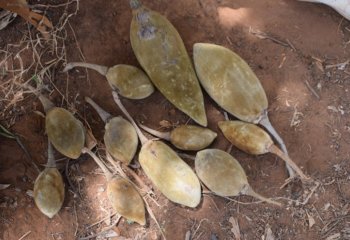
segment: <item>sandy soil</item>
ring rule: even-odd
[[[183,207],[169,201],[155,188],[155,201],[149,201],[167,239],[185,239],[186,232],[190,231],[193,239],[235,239],[230,218],[237,219],[242,239],[268,239],[270,230],[275,239],[350,239],[349,211],[350,189],[349,179],[350,107],[349,93],[350,81],[350,69],[347,64],[335,65],[349,60],[350,23],[327,6],[288,0],[248,0],[150,1],[144,0],[144,5],[160,12],[172,22],[181,35],[190,54],[194,43],[205,42],[220,44],[233,50],[246,60],[259,78],[268,96],[270,120],[285,141],[291,157],[307,173],[320,182],[320,186],[311,194],[306,204],[297,204],[306,199],[312,189],[297,182],[280,189],[287,175],[283,162],[271,154],[252,156],[233,148],[231,154],[237,158],[246,171],[250,183],[255,190],[265,196],[274,197],[286,205],[280,208],[264,203],[251,203],[257,200],[245,196],[237,197],[232,201],[204,193],[200,206],[194,209]],[[143,227],[122,218],[113,226],[117,219],[107,201],[105,187],[105,178],[90,157],[82,156],[77,160],[69,161],[56,154],[66,185],[66,198],[62,209],[56,217],[49,219],[39,212],[30,195],[37,173],[15,141],[0,137],[0,183],[10,183],[11,187],[0,191],[0,240],[18,239],[27,234],[23,239],[85,239],[108,228],[107,233],[121,235],[110,239],[162,239],[154,221],[147,214],[147,225]],[[56,7],[36,7],[44,11],[55,25],[59,25],[61,17],[73,14],[58,34],[56,52],[35,46],[44,52],[41,60],[48,69],[42,79],[51,91],[50,98],[59,106],[66,107],[91,128],[99,143],[101,154],[104,125],[95,112],[84,101],[84,96],[89,96],[111,113],[118,116],[121,112],[113,102],[110,88],[104,77],[92,71],[77,69],[63,74],[62,70],[66,62],[84,61],[110,66],[123,63],[139,66],[130,45],[129,32],[131,17],[128,1],[101,1],[85,0],[80,2],[78,11],[75,15],[76,2]],[[37,113],[43,109],[37,99],[32,95],[21,92],[15,105],[7,105],[16,95],[12,93],[8,95],[2,89],[15,74],[10,71],[0,75],[0,105],[4,110],[1,115],[0,122],[19,135],[35,162],[42,164],[46,163],[47,141],[44,131],[44,119]],[[123,99],[125,105],[135,119],[153,128],[160,128],[164,119],[172,125],[190,122],[188,117],[173,107],[158,91],[146,99],[138,101]],[[18,17],[13,23],[0,32],[1,61],[0,70],[16,69],[19,64],[16,55],[24,45],[39,34]],[[205,94],[206,109],[210,128],[219,134],[211,147],[225,149],[230,145],[220,132],[216,123],[224,118],[223,111]],[[33,45],[29,44],[29,48],[19,53],[26,69],[33,63]],[[23,76],[22,83],[36,75],[35,68],[31,67]],[[141,169],[134,169],[148,186],[153,186]],[[49,61],[58,56],[65,56],[51,66]],[[99,234],[97,239],[109,239],[105,234]],[[45,5],[48,1],[30,1]],[[60,0],[50,4],[66,3]],[[193,161],[186,160],[192,167]]]

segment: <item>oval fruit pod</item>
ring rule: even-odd
[[[138,137],[136,132],[134,128],[130,122],[121,117],[114,117],[109,120],[105,126],[104,143],[105,141],[107,151],[116,159],[119,160],[128,165],[131,161],[136,153],[138,142]]]
[[[181,125],[169,132],[161,132],[147,127],[141,124],[139,124],[140,127],[149,133],[155,136],[165,140],[169,141],[177,148],[183,150],[193,151],[197,151],[203,149],[211,144],[218,134],[209,129],[193,125]]]
[[[65,192],[63,180],[61,175],[57,168],[47,168],[41,172],[35,181],[34,186],[34,198],[36,206],[38,207],[40,211],[50,218],[52,218],[61,208],[64,201],[64,196]]]
[[[171,201],[190,207],[194,208],[200,203],[201,195],[201,187],[198,178],[190,167],[169,147],[161,141],[147,141],[142,148],[139,154],[139,161],[145,173],[151,180],[156,187]]]
[[[151,95],[154,91],[154,87],[146,74],[140,69],[131,65],[119,64],[108,69],[106,77],[111,87],[115,90],[122,96],[131,99],[143,99]]]
[[[270,147],[274,144],[271,138],[264,130],[257,126],[253,124],[246,123],[241,121],[219,121],[218,125],[221,130],[226,138],[235,146],[240,149],[250,154],[258,155],[268,153]]]
[[[133,185],[128,181],[120,177],[114,177],[108,182],[107,189],[107,194],[110,202],[113,208],[121,215],[127,219],[139,223],[141,226],[146,224],[144,203],[141,197]]]
[[[47,112],[46,117],[46,125],[45,123],[46,132],[50,141],[57,150],[64,155],[70,158],[75,159],[79,157],[84,146],[85,140],[85,132],[82,123],[74,117],[72,113],[62,108],[54,107]]]
[[[170,134],[170,140],[173,145],[182,150],[190,150],[195,151],[203,149],[211,144],[218,134],[207,128],[200,127],[192,125],[182,125],[180,126],[175,128]]]
[[[123,64],[119,64],[109,68],[105,66],[90,63],[80,62],[71,62],[66,65],[63,71],[64,73],[76,67],[83,67],[95,70],[107,78],[108,82],[112,89],[118,92],[122,96],[127,98],[136,100],[143,99],[151,95],[155,90],[153,85],[147,75],[140,69],[134,66]]]
[[[201,84],[213,100],[219,104],[225,110],[241,120],[249,122],[258,123],[268,106],[267,98],[264,90],[260,82],[254,73],[245,61],[239,56],[227,48],[213,44],[201,43],[194,44],[193,53],[194,62],[197,74]]]
[[[226,197],[231,196],[237,196],[243,194],[252,196],[257,198],[263,201],[280,206],[281,204],[270,199],[264,197],[256,193],[250,186],[247,179],[245,172],[241,166],[236,159],[229,154],[221,150],[217,149],[205,149],[197,153],[195,160],[195,166],[196,172],[201,181],[212,191],[217,195]]]
[[[128,181],[118,176],[114,176],[105,165],[90,149],[84,148],[82,152],[84,153],[88,153],[94,160],[104,173],[107,180],[107,195],[112,206],[119,214],[128,219],[136,222],[142,225],[145,225],[145,210],[144,203],[141,197],[133,185]]]
[[[268,133],[256,125],[240,121],[219,121],[218,124],[225,137],[235,146],[240,149],[248,153],[256,155],[264,154],[270,152],[275,154],[287,163],[300,177],[301,181],[310,181],[311,179],[307,176],[302,171],[287,154],[283,153],[274,143]]]
[[[128,165],[132,160],[136,152],[138,144],[138,137],[135,129],[132,124],[120,116],[114,117],[103,109],[95,102],[89,97],[85,97],[85,101],[91,105],[99,115],[105,123],[105,129],[104,140],[106,147],[107,152],[112,156],[114,160],[119,160]]]
[[[200,179],[209,189],[215,193],[220,196],[235,196],[239,195],[246,185],[248,185],[248,181],[245,173],[243,169],[236,159],[235,159],[229,154],[223,151],[216,149],[205,149],[197,153],[195,160],[195,169],[197,174]]]
[[[173,105],[186,114],[199,124],[203,126],[207,126],[207,119],[204,106],[204,102],[203,95],[198,80],[183,42],[179,34],[172,24],[162,15],[141,5],[140,1],[136,0],[131,0],[130,3],[132,10],[133,16],[130,29],[130,38],[132,47],[137,59],[150,78],[153,83],[158,89]]]

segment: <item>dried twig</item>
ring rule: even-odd
[[[344,70],[346,67],[350,62],[350,60],[348,60],[346,61],[341,63],[335,64],[326,65],[325,68],[326,69],[335,68],[335,67],[339,69],[340,70]]]
[[[291,44],[289,40],[287,40],[287,42],[282,41],[277,39],[277,38],[271,36],[266,33],[259,30],[253,29],[251,26],[249,29],[249,33],[250,33],[256,36],[261,39],[268,39],[275,43],[279,44],[285,47],[288,47],[294,50],[296,50],[296,48]]]
[[[113,229],[116,224],[118,224],[119,220],[120,222],[121,216],[119,216],[114,223],[113,223],[108,227],[106,228],[102,231],[98,233],[85,237],[77,238],[80,240],[86,240],[98,237],[99,236],[104,234],[110,230]]]
[[[320,97],[314,89],[312,88],[307,80],[305,80],[305,83],[307,87],[315,97],[319,100],[320,100]]]
[[[28,232],[23,235],[23,236],[18,239],[21,240],[22,240],[28,236],[31,232],[32,231],[28,231]]]
[[[241,240],[240,228],[239,227],[237,219],[233,217],[230,217],[229,221],[232,225],[231,232],[234,234],[235,240]]]

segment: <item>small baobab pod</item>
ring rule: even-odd
[[[140,69],[136,67],[129,65],[123,64],[119,64],[109,68],[108,67],[90,63],[78,62],[71,62],[66,65],[63,71],[64,73],[68,71],[75,67],[83,67],[95,70],[107,78],[108,82],[112,89],[118,92],[122,96],[126,98],[133,99],[143,99],[151,95],[154,91],[154,87],[146,74]]]
[[[218,134],[209,129],[193,125],[182,125],[178,126],[170,132],[160,132],[153,129],[147,127],[139,123],[139,125],[142,129],[155,136],[170,142],[177,148],[182,150],[197,151],[205,148],[211,144]]]
[[[43,106],[44,110],[46,114],[45,119],[45,130],[51,143],[57,151],[66,156],[73,159],[77,159],[81,155],[81,150],[84,146],[85,142],[85,131],[83,125],[79,120],[75,118],[73,114],[67,110],[63,108],[54,106],[54,105],[50,100],[40,93],[36,93],[37,90],[28,85],[26,87],[35,93],[38,97]]]
[[[310,180],[294,162],[276,146],[268,133],[267,133],[261,128],[253,124],[240,121],[221,121],[217,123],[226,138],[235,146],[241,150],[250,154],[257,155],[261,155],[270,152],[275,154],[284,160],[288,165],[292,167],[295,172],[299,175],[302,181],[306,181]]]
[[[50,142],[48,142],[48,160],[47,164],[45,168],[39,175],[36,179],[34,185],[34,200],[36,205],[42,213],[51,218],[58,213],[62,206],[64,201],[65,191],[63,180],[61,174],[56,167],[56,164],[54,158],[52,147]]]
[[[97,112],[101,118],[105,123],[105,128],[104,141],[107,150],[115,160],[119,160],[128,165],[133,158],[136,152],[138,144],[138,137],[136,132],[132,124],[121,116],[113,117],[105,111],[90,98],[86,97],[85,99]]]
[[[245,172],[237,160],[232,156],[226,152],[218,149],[206,149],[198,152],[195,159],[195,169],[197,174],[200,179],[211,191],[220,196],[228,197],[231,196],[247,195],[252,196],[260,200],[276,205],[281,206],[281,204],[277,202],[270,199],[264,197],[254,191],[249,184]]]
[[[119,214],[129,220],[134,221],[142,225],[146,225],[145,212],[145,208],[144,203],[140,195],[132,183],[125,179],[119,176],[113,176],[111,172],[107,168],[101,160],[92,152],[88,149],[84,148],[82,153],[88,153],[95,161],[104,173],[107,180],[107,195],[110,202],[114,210]]]

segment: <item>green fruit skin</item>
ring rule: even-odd
[[[74,117],[72,113],[62,108],[55,107],[48,111],[46,118],[46,125],[45,123],[46,132],[50,141],[53,145],[57,151],[66,156],[73,159],[77,159],[80,155],[85,143],[85,134],[83,126],[81,122]]]
[[[201,84],[206,91],[215,102],[225,110],[241,120],[247,122],[258,123],[268,106],[267,98],[264,90],[259,80],[245,61],[239,56],[227,48],[213,44],[201,43],[194,44],[193,53],[194,63],[197,74]]]
[[[145,173],[151,180],[156,187],[170,200],[179,204],[194,208],[200,203],[201,195],[201,187],[198,178],[190,167],[169,147],[161,141],[148,141],[142,148],[139,155],[139,161]]]
[[[133,158],[136,152],[138,144],[138,137],[135,129],[130,122],[121,117],[114,117],[107,123],[105,127],[104,142],[105,142],[107,151],[111,154],[114,159],[119,160],[128,165]]]
[[[173,130],[170,135],[170,140],[173,145],[179,149],[184,150],[195,151],[203,149],[211,144],[218,134],[209,129],[192,125],[181,125]]]
[[[133,10],[133,16],[131,24],[130,33],[131,44],[134,52],[140,64],[150,78],[153,83],[164,96],[174,105],[180,110],[186,114],[199,124],[203,126],[207,126],[207,119],[205,111],[203,95],[196,75],[190,59],[181,38],[179,34],[172,24],[163,16],[156,12],[148,9],[143,6]]]
[[[200,179],[211,191],[220,196],[236,196],[240,195],[241,191],[248,185],[248,181],[245,173],[243,169],[236,159],[229,154],[221,150],[217,149],[205,149],[197,153],[195,161],[195,169],[197,174]]]
[[[138,99],[143,99],[151,95],[154,91],[154,87],[147,75],[140,69],[136,67],[128,65],[123,64],[119,64],[110,68],[109,67],[106,77],[111,87],[115,90],[122,96],[126,98],[140,100]]]
[[[269,147],[274,144],[271,138],[264,130],[257,126],[253,124],[240,121],[221,121],[217,123],[226,138],[235,146],[241,150],[245,152],[250,154],[257,155],[264,154],[269,152]]]
[[[34,199],[36,205],[42,213],[51,218],[58,213],[61,208],[64,201],[65,192],[63,180],[61,175],[57,168],[47,168],[41,172],[35,181],[34,186]]]
[[[128,181],[122,178],[114,177],[108,182],[107,189],[107,194],[110,202],[113,208],[121,215],[129,220],[134,221],[142,225],[146,225],[145,210],[144,203],[140,195],[132,184]]]

